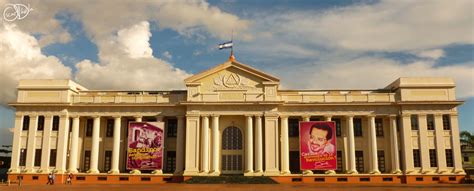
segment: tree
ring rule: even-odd
[[[461,143],[462,143],[468,146],[469,147],[474,148],[474,135],[467,131],[462,131],[460,134],[460,139]]]

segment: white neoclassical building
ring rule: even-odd
[[[449,78],[419,77],[399,78],[384,88],[365,90],[283,90],[279,88],[280,82],[278,78],[238,62],[231,57],[227,62],[185,79],[186,90],[160,91],[137,91],[91,90],[70,80],[21,80],[18,87],[18,99],[10,104],[16,111],[12,158],[10,176],[32,176],[32,180],[50,172],[62,173],[73,172],[79,177],[110,175],[126,176],[130,172],[126,168],[127,126],[130,121],[161,121],[165,123],[165,142],[163,172],[155,176],[217,176],[229,174],[239,174],[247,176],[272,176],[285,183],[284,177],[290,177],[297,181],[302,180],[294,177],[338,177],[337,181],[355,182],[343,177],[363,177],[356,181],[365,181],[373,177],[389,177],[402,178],[399,182],[440,181],[449,175],[449,181],[458,182],[464,173],[461,161],[457,107],[464,102],[455,99],[455,82]],[[337,151],[337,171],[300,171],[299,162],[298,121],[334,121],[336,125]],[[313,181],[328,181],[317,178]],[[392,180],[384,178],[379,181]]]

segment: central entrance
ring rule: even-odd
[[[222,161],[221,159],[222,164],[222,168],[221,170],[222,174],[243,174],[243,146],[242,131],[238,127],[234,126],[230,126],[225,128],[222,134]]]

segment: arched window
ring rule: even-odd
[[[239,128],[238,128],[234,126],[229,126],[231,127],[227,127],[223,132],[222,143],[222,149],[225,150],[241,150],[242,148],[242,134]]]

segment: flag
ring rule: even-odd
[[[219,50],[220,49],[223,49],[232,48],[233,44],[233,42],[231,41],[229,41],[218,45]]]

